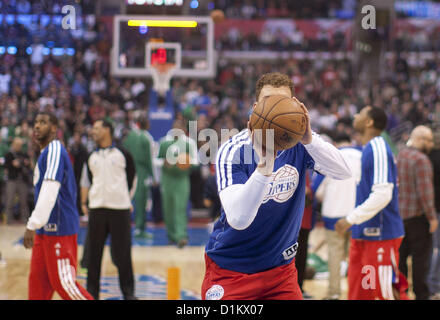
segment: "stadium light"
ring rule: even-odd
[[[172,21],[174,20],[129,20],[128,22],[128,26],[135,27],[145,26],[150,27],[174,27],[189,28],[193,28],[197,27],[198,23],[196,21],[182,20]]]

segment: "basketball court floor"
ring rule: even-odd
[[[163,224],[156,225],[148,223],[147,231],[153,234],[152,240],[137,240],[133,238],[132,254],[136,285],[136,295],[139,299],[152,300],[167,300],[167,270],[171,267],[178,267],[180,271],[180,298],[184,300],[200,299],[200,291],[205,269],[204,262],[204,246],[209,236],[209,226],[206,220],[200,219],[193,219],[188,225],[189,245],[181,249],[169,245]],[[22,241],[25,228],[24,224],[8,226],[0,223],[0,300],[27,300],[28,279],[31,251],[23,248]],[[108,246],[106,246],[103,257],[101,280],[101,290],[100,299],[121,299],[122,295],[119,290],[117,269],[112,263]],[[311,232],[309,239],[309,252],[316,255],[324,261],[327,261],[327,247],[324,240],[325,236],[324,228],[318,224]],[[304,290],[318,300],[325,298],[327,293],[327,285],[326,274],[317,272],[313,279],[304,281]],[[81,258],[86,231],[86,226],[82,225],[78,238],[78,262]],[[86,276],[85,270],[78,268],[78,281],[85,286]],[[346,299],[347,286],[345,276],[341,282],[342,290],[342,299]],[[56,292],[53,299],[60,299]]]

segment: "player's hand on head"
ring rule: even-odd
[[[296,97],[292,97],[301,107],[303,109],[306,119],[306,130],[300,142],[305,145],[311,143],[312,141],[312,131],[310,121],[310,117],[307,109],[303,103],[299,101]]]
[[[26,249],[30,249],[33,247],[34,241],[35,232],[34,230],[26,229],[25,233],[24,234],[23,244]]]

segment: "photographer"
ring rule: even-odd
[[[14,219],[13,211],[15,196],[18,195],[20,210],[20,217],[21,222],[25,222],[29,216],[29,210],[27,200],[29,189],[29,179],[31,171],[31,163],[28,155],[22,151],[23,141],[21,138],[15,137],[12,143],[10,151],[5,156],[5,168],[7,173],[6,188],[6,209],[7,223],[11,225]]]

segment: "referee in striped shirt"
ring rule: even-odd
[[[89,213],[88,238],[88,266],[87,289],[95,299],[99,300],[101,261],[106,238],[110,233],[112,259],[118,270],[120,287],[125,300],[136,300],[134,293],[134,279],[131,254],[131,215],[132,207],[131,203],[136,187],[136,179],[134,162],[129,152],[113,144],[113,126],[108,120],[98,120],[93,124],[92,136],[99,148],[92,152],[83,168],[81,179],[81,202],[84,213]]]

